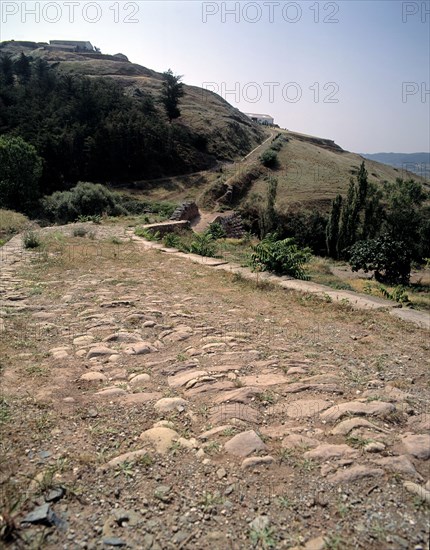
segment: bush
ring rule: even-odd
[[[175,233],[168,233],[163,237],[162,241],[164,245],[165,246],[169,248],[179,248],[181,244],[180,239],[180,237]]]
[[[117,193],[111,191],[102,185],[84,182],[80,182],[73,188],[69,191],[58,191],[49,196],[42,199],[42,205],[43,211],[47,218],[55,222],[66,223],[74,221],[90,216],[101,216],[105,213],[113,216],[126,215],[127,211],[122,205],[121,196]]]
[[[295,278],[305,280],[309,279],[302,266],[309,261],[311,256],[309,249],[299,249],[293,239],[277,240],[276,233],[268,236],[255,246],[252,247],[253,251],[251,255],[251,264],[254,269],[261,271],[268,271],[280,275],[289,275]]]
[[[23,238],[23,242],[24,248],[29,249],[33,249],[37,248],[41,246],[42,242],[40,238],[35,232],[31,231],[28,231],[24,233]]]
[[[411,270],[411,254],[407,246],[401,241],[397,241],[388,235],[384,235],[379,238],[358,242],[349,249],[350,256],[349,263],[353,271],[357,271],[361,269],[366,272],[373,271],[375,279],[379,282],[383,282],[393,284],[408,284]]]
[[[14,235],[20,232],[25,229],[29,222],[28,218],[22,214],[11,210],[0,209],[0,238],[6,242],[8,240]]]
[[[217,248],[213,237],[210,233],[204,233],[202,234],[196,234],[194,239],[190,245],[190,252],[203,256],[212,257],[216,255]]]
[[[73,229],[73,236],[76,237],[84,237],[87,235],[88,231],[85,227],[77,227]]]
[[[210,233],[215,240],[224,238],[228,237],[223,227],[220,223],[214,221],[211,225],[210,223],[207,233]]]
[[[19,137],[5,136],[0,136],[0,202],[3,207],[28,212],[31,210],[39,196],[39,182],[42,172],[42,161],[34,147]]]
[[[273,168],[277,166],[278,164],[278,156],[276,152],[272,149],[268,148],[260,157],[260,160],[262,164],[266,167]]]

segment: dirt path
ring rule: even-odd
[[[72,227],[49,229],[50,243],[43,252],[24,253],[18,237],[2,248],[1,329],[1,440],[3,460],[1,478],[2,535],[7,518],[12,548],[76,549],[121,546],[137,549],[244,549],[257,548],[344,549],[425,548],[428,538],[429,459],[430,454],[428,333],[376,309],[364,310],[267,285],[246,280],[244,275],[213,260],[164,252],[132,236],[128,228],[88,226],[87,237],[74,239]],[[14,509],[17,494],[22,498]]]

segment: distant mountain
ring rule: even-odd
[[[364,158],[379,162],[417,174],[426,179],[430,179],[430,153],[422,152],[417,153],[387,153],[365,154],[361,154]]]

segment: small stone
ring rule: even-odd
[[[162,501],[163,502],[170,502],[172,499],[171,491],[171,487],[166,485],[161,485],[156,487],[154,494],[155,498]]]
[[[319,536],[310,540],[305,544],[304,549],[305,550],[323,550],[327,548],[326,543],[326,542],[323,536]]]
[[[138,449],[140,450],[133,451],[126,453],[120,455],[112,459],[107,463],[100,468],[100,469],[104,471],[110,468],[115,467],[125,462],[132,462],[139,459],[141,457],[147,455],[147,449]]]
[[[419,459],[426,460],[430,458],[430,435],[424,434],[417,435],[411,434],[407,434],[402,437],[402,442],[405,449],[407,453]]]
[[[249,457],[244,459],[241,466],[242,469],[246,469],[260,466],[264,466],[272,464],[274,462],[274,458],[272,456],[268,455],[267,456],[259,457]]]
[[[132,387],[144,385],[149,381],[150,381],[150,376],[145,373],[141,373],[143,374],[138,374],[130,378],[129,382],[130,386],[134,386]]]
[[[50,513],[51,511],[49,503],[46,503],[36,508],[31,512],[26,515],[22,521],[24,523],[48,523],[50,526],[52,523],[50,519]]]
[[[340,470],[333,475],[327,478],[329,482],[336,483],[344,483],[344,484],[368,477],[381,477],[384,475],[384,471],[381,469],[373,468],[366,466],[360,465],[356,465],[351,467],[344,470]]]
[[[93,336],[89,335],[85,335],[78,337],[74,338],[73,343],[74,345],[78,346],[82,346],[91,344],[95,339]]]
[[[386,447],[382,442],[370,442],[364,446],[364,451],[371,453],[375,453],[384,451]]]
[[[123,389],[115,387],[116,388],[108,388],[100,391],[95,394],[96,395],[102,397],[115,397],[119,396],[126,395],[126,391]]]
[[[123,539],[116,537],[109,537],[104,539],[103,540],[103,544],[110,546],[118,547],[122,547],[127,545],[126,541],[123,540]]]
[[[92,382],[102,382],[107,381],[107,377],[103,374],[99,372],[96,372],[92,371],[82,375],[80,378],[82,380]]]
[[[400,473],[408,475],[415,477],[421,478],[420,474],[416,470],[412,463],[406,455],[402,455],[400,456],[396,456],[374,459],[374,463],[388,470],[396,473]]]
[[[62,487],[58,487],[51,490],[49,492],[45,497],[45,501],[48,503],[53,502],[55,502],[59,500],[64,496],[65,492],[65,491]]]
[[[140,439],[147,441],[153,444],[157,452],[161,454],[165,454],[169,449],[172,443],[180,437],[177,432],[169,428],[160,427],[158,428],[152,428],[144,432],[140,435]]]
[[[307,459],[319,459],[326,460],[332,458],[356,458],[359,454],[357,450],[345,444],[336,445],[334,444],[322,444],[312,450],[305,452],[303,456]]]
[[[223,479],[227,474],[226,470],[223,468],[219,468],[216,473],[217,476],[219,480]]]
[[[417,484],[412,482],[407,481],[403,483],[403,484],[406,490],[407,490],[412,493],[417,495],[420,499],[430,504],[430,491],[426,490],[425,487],[423,487]]]
[[[268,516],[257,516],[250,524],[250,529],[252,529],[256,531],[262,531],[266,529],[269,525],[270,524],[270,520]]]
[[[183,411],[188,405],[188,401],[182,398],[178,397],[172,398],[163,398],[155,403],[154,408],[159,412],[170,412],[176,410]]]
[[[266,446],[257,434],[252,430],[240,433],[236,435],[231,439],[225,443],[224,447],[227,452],[234,455],[241,456],[245,457],[253,452],[267,449]]]
[[[333,422],[347,415],[368,416],[384,416],[396,410],[395,409],[394,405],[390,403],[373,401],[374,402],[366,402],[354,401],[345,403],[338,404],[322,412],[320,416],[322,421]]]
[[[386,432],[388,431],[379,427],[374,424],[363,418],[353,418],[342,421],[330,432],[334,435],[346,435],[350,433],[354,429],[361,427],[366,427],[378,431]]]
[[[95,346],[88,351],[87,355],[87,359],[89,359],[97,357],[102,357],[108,355],[112,355],[112,349],[110,349],[104,346]]]
[[[129,355],[142,355],[152,353],[152,352],[156,352],[157,350],[153,345],[147,342],[141,342],[128,347],[125,349],[125,353]]]

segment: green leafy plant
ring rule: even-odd
[[[134,232],[136,236],[138,236],[146,239],[152,241],[159,241],[160,239],[160,234],[157,230],[156,232],[150,231],[148,229],[140,227],[137,227]]]
[[[394,288],[391,292],[383,285],[379,285],[378,289],[382,295],[386,298],[390,300],[396,301],[397,303],[404,304],[411,304],[406,290],[403,286],[399,285]]]
[[[201,234],[197,234],[193,240],[190,245],[190,252],[196,254],[203,256],[210,257],[215,257],[217,250],[212,234],[208,233]]]
[[[28,231],[24,233],[23,238],[23,244],[26,249],[33,249],[37,248],[41,246],[42,242],[39,236],[33,231]]]
[[[215,240],[224,238],[228,237],[223,227],[220,223],[216,222],[213,222],[209,227],[207,233],[210,233]]]
[[[309,260],[311,256],[309,249],[299,249],[293,239],[289,238],[281,240],[277,240],[276,234],[270,234],[258,244],[252,247],[253,251],[251,255],[251,266],[257,271],[268,271],[280,275],[289,275],[295,278],[305,280],[309,278],[303,267]]]
[[[357,271],[363,269],[366,273],[373,270],[375,279],[379,282],[407,284],[409,280],[411,268],[411,255],[405,243],[395,240],[390,235],[384,235],[378,238],[364,241],[359,241],[350,248],[350,256],[349,263],[353,271]]]
[[[272,149],[268,149],[260,155],[260,162],[266,167],[273,168],[277,166],[278,164],[278,157],[277,152]]]
[[[163,237],[162,241],[164,245],[165,246],[169,248],[179,248],[180,246],[180,237],[175,233],[168,233]]]

